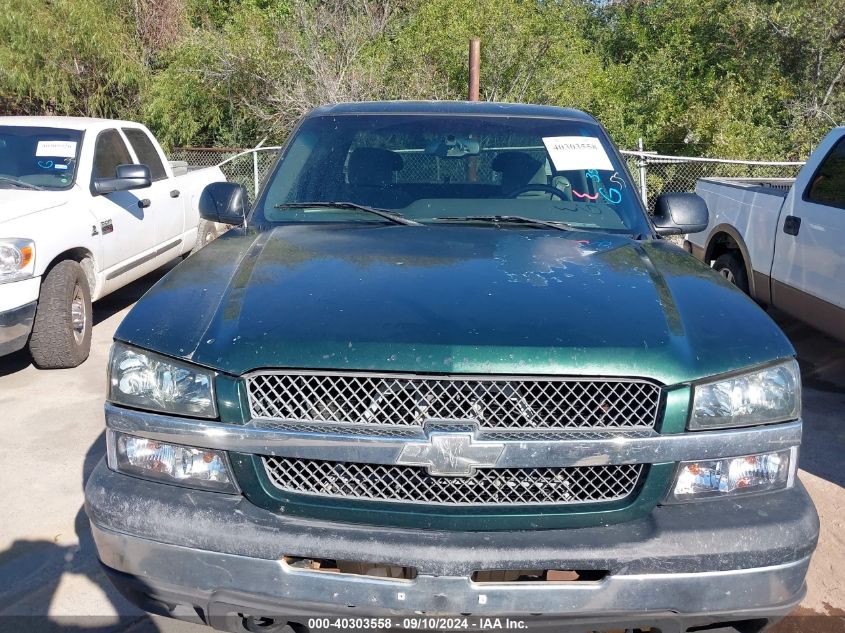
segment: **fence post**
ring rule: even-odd
[[[644,145],[642,137],[638,138],[638,149],[640,153],[638,162],[640,185],[641,195],[644,205],[648,207],[647,175],[647,163],[644,153]]]
[[[480,38],[471,38],[469,48],[469,74],[468,101],[479,101],[480,67]]]
[[[257,148],[253,152],[253,160],[254,182],[254,190],[253,197],[257,197],[258,192],[259,188],[259,180],[258,157],[258,153]]]

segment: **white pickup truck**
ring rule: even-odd
[[[126,121],[60,117],[0,117],[0,356],[28,347],[36,366],[44,368],[74,367],[86,360],[90,349],[92,318],[91,302],[204,244],[217,227],[201,225],[198,210],[199,195],[207,184],[226,180],[218,167],[176,174],[155,139],[143,125]]]
[[[841,340],[845,340],[845,127],[837,127],[828,134],[810,157],[795,179],[750,180],[705,178],[698,181],[696,191],[706,202],[709,210],[709,225],[704,232],[686,236],[685,247],[698,258],[707,263],[763,305],[775,307]]]

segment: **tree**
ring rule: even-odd
[[[0,0],[0,110],[9,113],[48,113],[140,117],[167,145],[253,145],[262,139],[281,141],[302,113],[324,102],[370,99],[464,99],[467,87],[467,41],[474,36],[482,39],[481,93],[483,99],[560,105],[585,109],[602,121],[620,145],[631,147],[643,136],[649,148],[672,153],[770,159],[804,157],[833,124],[845,123],[845,0],[381,0],[7,0]]]
[[[623,129],[638,130],[652,148],[678,153],[722,155],[764,159],[806,156],[811,145],[835,123],[843,121],[838,75],[845,56],[842,46],[843,23],[842,0],[783,1],[759,0],[632,0],[615,2],[596,11],[598,32],[606,58],[625,70],[619,87],[629,106]]]
[[[178,42],[187,27],[187,12],[185,0],[132,0],[132,16],[135,28],[135,34],[142,47],[145,64],[149,66],[154,62],[156,56]]]
[[[791,118],[792,139],[796,146],[814,146],[832,126],[845,124],[845,34],[845,4],[840,0],[792,0],[781,2],[763,3],[755,8],[754,16],[768,35],[768,45],[776,48],[784,72],[797,87],[795,94],[783,102]]]
[[[48,3],[38,0],[0,0],[0,103],[5,113],[26,114],[50,113],[95,116],[132,116],[137,112],[140,94],[146,85],[139,47],[134,39],[122,5],[116,0],[54,0]]]
[[[421,4],[407,19],[388,49],[393,75],[391,96],[398,98],[465,99],[468,84],[467,51],[468,40],[473,37],[481,38],[481,94],[483,99],[497,101],[524,101],[588,107],[603,84],[601,56],[583,34],[590,17],[590,3],[574,0],[560,0],[556,2],[534,2],[518,0],[431,0]]]

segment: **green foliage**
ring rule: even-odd
[[[270,10],[255,3],[243,2],[221,28],[196,29],[162,59],[162,68],[154,76],[143,104],[144,118],[166,146],[190,145],[207,146],[252,146],[266,134],[253,108],[267,100],[266,88],[260,74],[284,72],[279,66],[280,60],[272,41],[285,5],[278,3]]]
[[[755,158],[792,157],[805,156],[811,147],[834,123],[845,121],[841,87],[832,86],[840,101],[829,99],[824,114],[817,110],[809,117],[807,104],[817,102],[820,90],[826,90],[845,59],[845,29],[842,0],[824,0],[773,2],[769,0],[656,0],[613,3],[597,12],[597,20],[607,27],[598,33],[608,60],[621,66],[620,94],[628,105],[621,127],[625,144],[632,145],[631,131],[645,138],[649,147],[671,153],[702,154]],[[824,50],[828,67],[826,81],[814,82],[807,70],[815,68],[817,52]]]
[[[76,114],[90,116],[133,116],[137,109],[139,95],[145,83],[140,50],[133,38],[131,26],[124,17],[124,7],[116,0],[0,0],[0,106],[8,113],[39,113]]]
[[[521,0],[431,0],[420,5],[419,10],[409,17],[393,42],[390,50],[394,76],[392,97],[466,99],[468,79],[467,41],[475,36],[482,40],[481,94],[483,99],[564,104],[573,107],[589,107],[602,86],[601,54],[583,34],[589,20],[588,5],[578,0],[560,0],[556,2],[533,2]]]
[[[832,125],[845,123],[845,0],[454,0],[50,0],[0,0],[0,106],[7,112],[35,112],[140,117],[169,145],[253,145],[263,139],[281,141],[300,114],[325,101],[384,98],[464,99],[467,91],[467,42],[472,36],[482,39],[481,95],[483,99],[553,104],[589,110],[601,120],[621,146],[633,147],[642,136],[648,148],[670,153],[771,159],[804,157]]]

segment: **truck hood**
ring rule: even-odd
[[[59,191],[33,190],[13,188],[0,188],[0,224],[32,213],[46,210],[65,204],[70,197],[70,192],[66,190]],[[28,237],[26,236],[14,236],[18,237]]]
[[[235,375],[259,368],[273,367],[424,372],[641,376],[675,384],[795,354],[784,334],[754,302],[681,249],[661,241],[637,242],[618,235],[488,226],[286,226],[263,232],[233,230],[170,272],[134,307],[115,334],[119,340]]]

